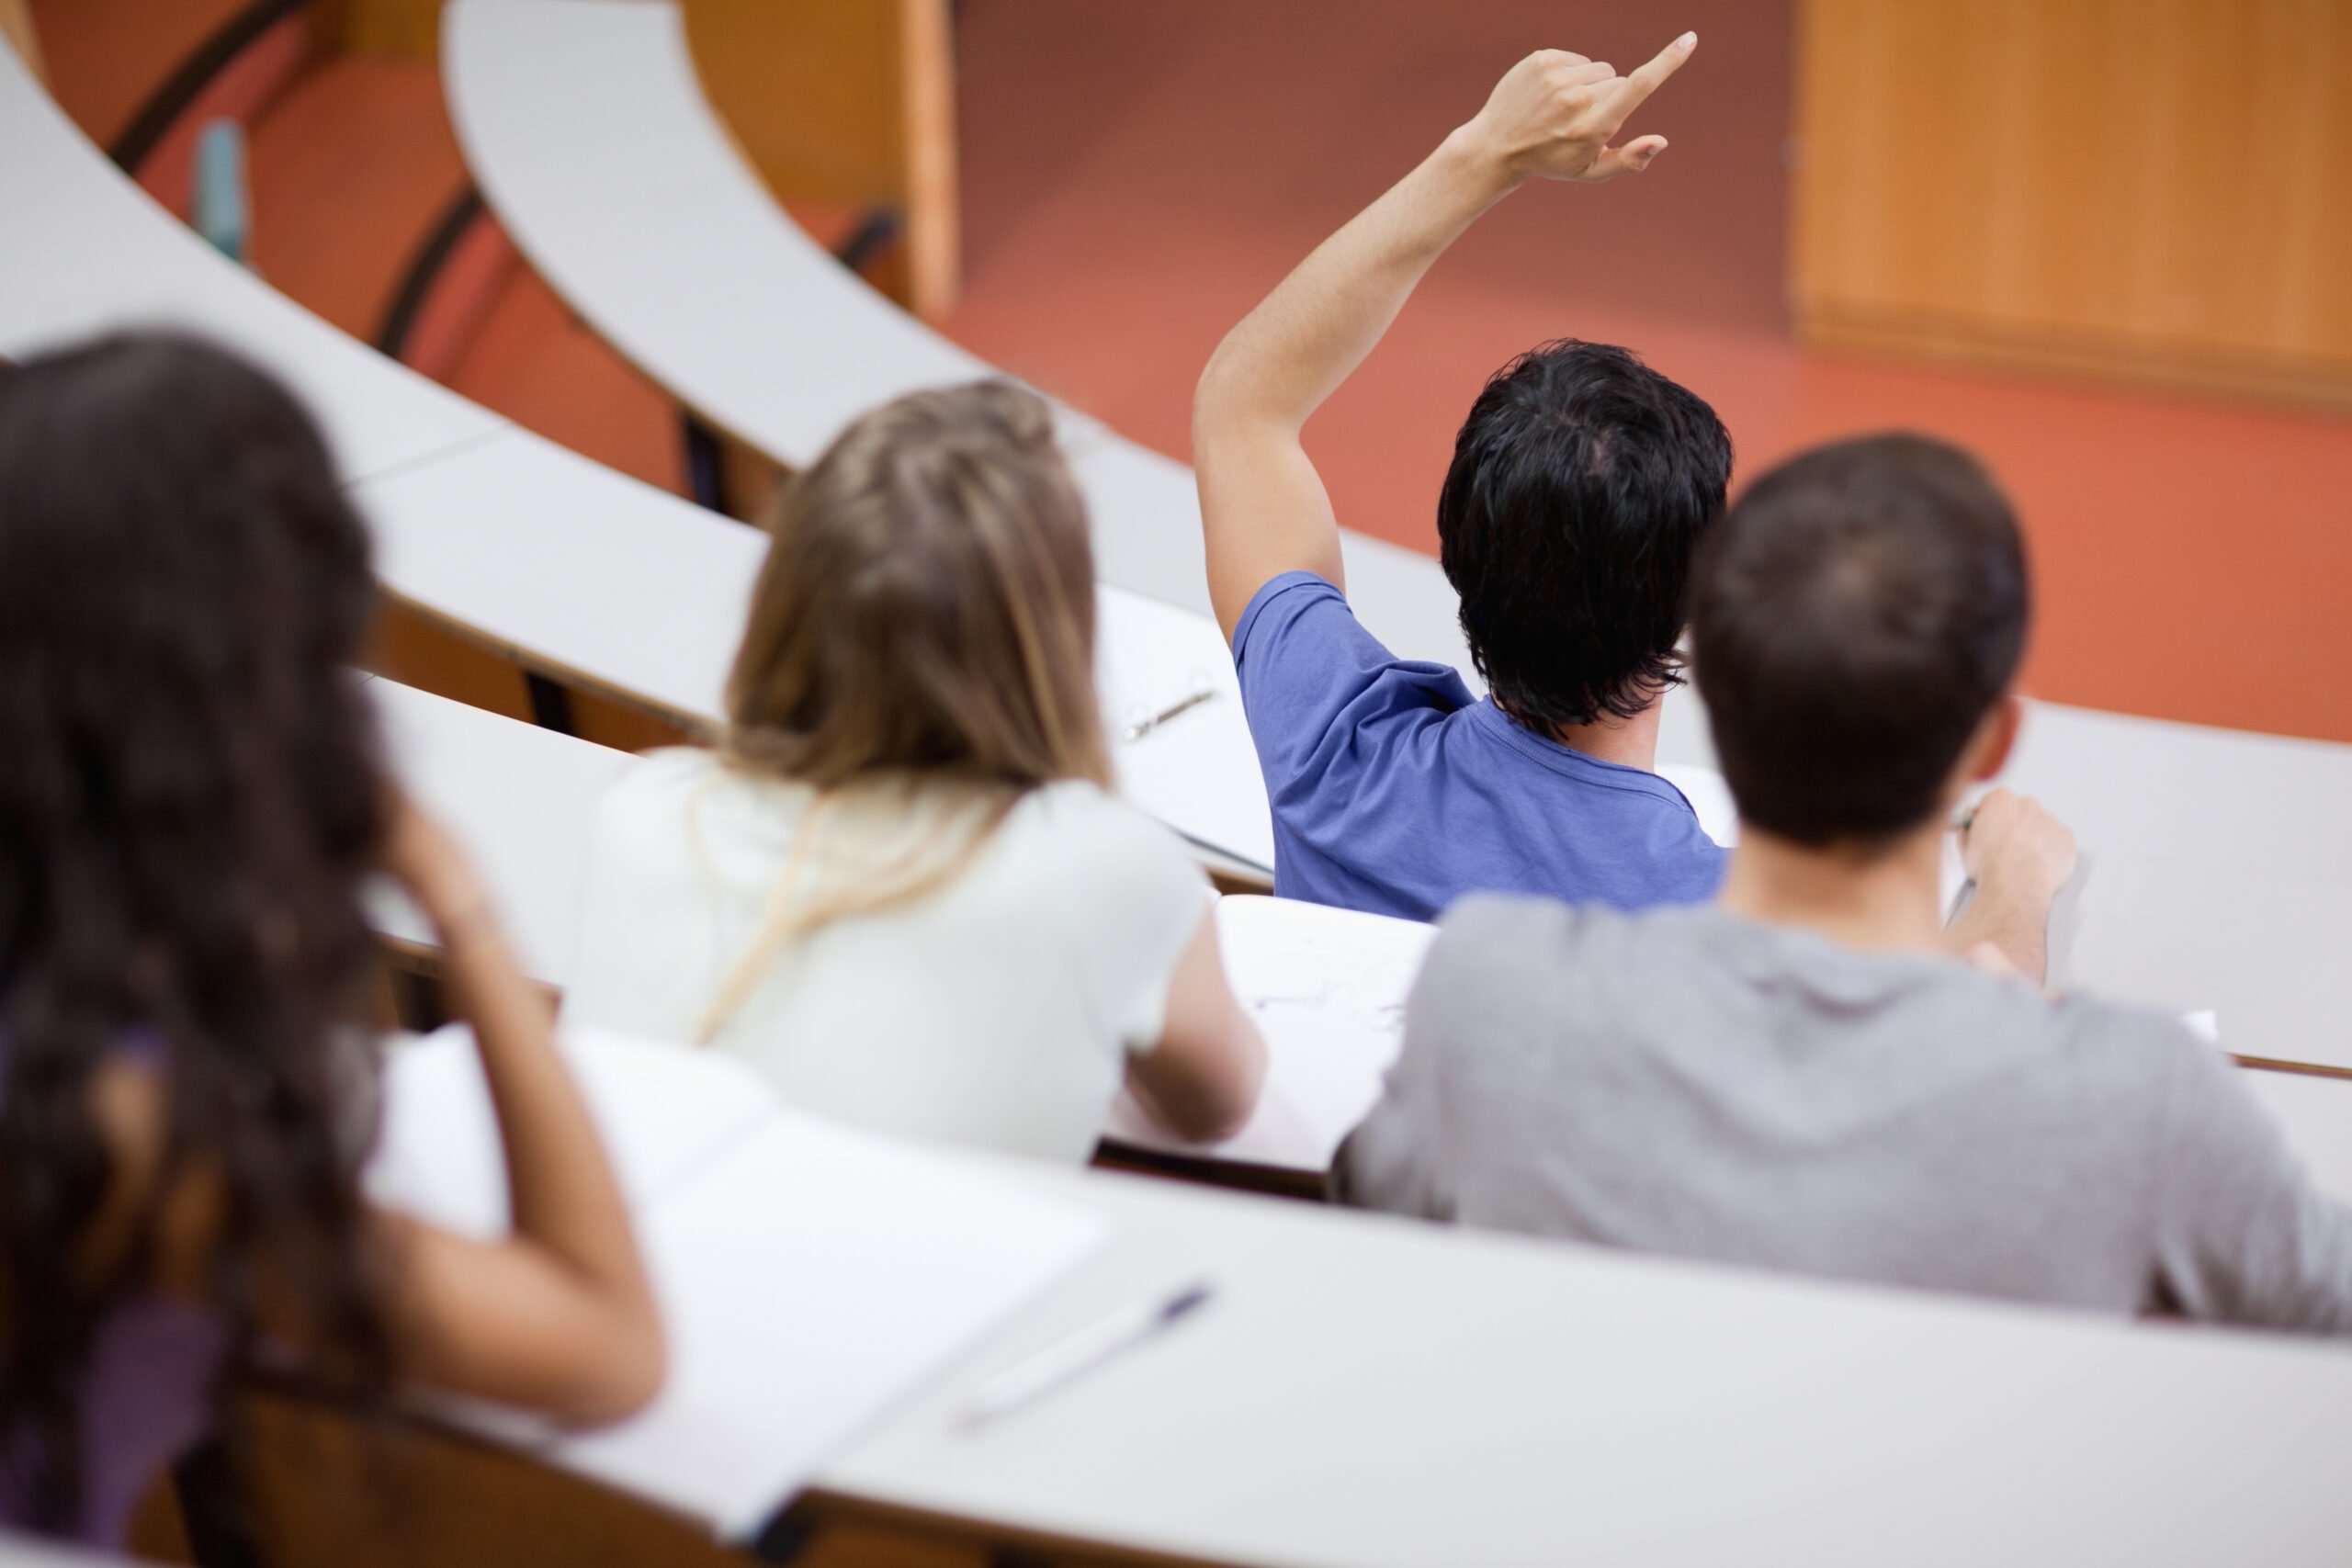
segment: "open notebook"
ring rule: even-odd
[[[1130,1095],[1121,1095],[1105,1126],[1106,1139],[1133,1147],[1301,1172],[1324,1171],[1343,1137],[1371,1108],[1401,1044],[1404,1002],[1436,928],[1422,923],[1286,899],[1229,895],[1216,904],[1220,945],[1235,992],[1252,1013],[1267,1041],[1270,1066],[1258,1110],[1241,1134],[1216,1145],[1188,1145],[1157,1125]]]
[[[1094,1215],[1035,1196],[981,1159],[901,1144],[786,1110],[750,1071],[716,1054],[582,1031],[563,1043],[626,1192],[668,1326],[672,1371],[662,1394],[639,1416],[597,1432],[571,1435],[470,1401],[435,1401],[438,1414],[546,1460],[696,1517],[730,1540],[750,1535],[805,1483],[826,1457],[1089,1254],[1102,1235]],[[470,1235],[499,1235],[506,1225],[505,1176],[481,1072],[468,1032],[456,1026],[392,1048],[384,1077],[384,1126],[366,1179],[375,1201]]]

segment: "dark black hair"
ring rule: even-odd
[[[1925,436],[1885,434],[1836,443],[1796,457],[1763,476],[1744,494],[1701,555],[1691,603],[1691,653],[1724,773],[1745,822],[1798,843],[1880,845],[1929,821],[1965,746],[2017,673],[2030,620],[2030,587],[2024,549],[2010,504],[1987,472],[1964,451]]]
[[[0,1423],[10,1484],[46,1529],[70,1529],[80,1505],[79,1402],[96,1334],[112,1310],[153,1290],[160,1204],[194,1182],[218,1201],[202,1301],[230,1331],[232,1371],[247,1362],[267,1322],[314,1352],[321,1373],[354,1392],[382,1389],[390,1359],[354,1167],[352,1046],[369,1020],[375,957],[359,887],[381,851],[387,811],[373,728],[349,662],[359,653],[374,604],[367,540],[308,414],[276,380],[220,350],[178,336],[138,334],[37,358],[0,380]],[[127,1245],[92,1256],[93,1222],[116,1189],[114,1154],[92,1118],[95,1075],[150,1042],[167,1105],[164,1158]]]
[[[1679,680],[1676,644],[1682,631],[1689,568],[1697,542],[1723,513],[1733,460],[1731,437],[1707,403],[1619,347],[1563,339],[1529,351],[1489,379],[1462,427],[1438,504],[1442,568],[1461,599],[1461,624],[1475,661],[1500,707],[1525,725],[1542,729],[1637,715]]]

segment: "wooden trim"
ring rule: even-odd
[[[39,45],[38,34],[26,0],[0,0],[0,39],[5,39],[25,62],[37,81],[46,86],[47,81],[44,59]]]
[[[818,203],[862,211],[885,209],[903,215],[905,244],[876,269],[884,290],[918,316],[936,322],[953,307],[960,263],[952,20],[949,0],[681,0],[687,47],[705,100],[778,204]]]
[[[2324,413],[2352,412],[2352,366],[2279,356],[2209,355],[2054,328],[2027,335],[1978,321],[1918,313],[1879,312],[1849,305],[1815,304],[1798,307],[1799,338],[1813,350],[2001,373],[2022,373],[2179,394],[2239,396],[2301,405]]]
[[[1209,1155],[1172,1154],[1107,1139],[1099,1144],[1090,1162],[1091,1168],[1258,1195],[1318,1203],[1328,1202],[1327,1173],[1220,1159]]]
[[[2240,1067],[2246,1070],[2274,1072],[2308,1077],[2352,1080],[2352,1069],[2324,1065],[2287,1061],[2232,1054],[2232,1059]]]
[[[955,308],[960,292],[960,203],[952,16],[948,0],[900,0],[899,109],[903,127],[908,304],[917,316],[934,324],[944,321]]]
[[[526,672],[538,674],[628,711],[653,718],[680,730],[689,739],[707,743],[716,739],[722,727],[718,721],[675,706],[531,651],[503,637],[464,621],[404,594],[379,581],[379,590],[385,601],[463,641],[488,652]]]
[[[803,1493],[791,1510],[820,1528],[859,1527],[877,1528],[948,1547],[965,1546],[987,1551],[991,1561],[1015,1560],[1036,1568],[1254,1568],[1247,1560],[1199,1557],[1114,1544],[858,1496],[819,1485]]]

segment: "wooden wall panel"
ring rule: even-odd
[[[37,78],[45,76],[44,65],[31,17],[24,0],[0,0],[0,39],[14,49],[30,68]]]
[[[1791,276],[1799,327],[1810,340],[2352,404],[2352,0],[1803,0],[1799,15],[1798,153]]]
[[[443,0],[325,0],[319,9],[322,20],[320,36],[334,52],[367,54],[426,62],[437,59],[439,16]]]
[[[903,243],[877,280],[927,320],[941,320],[953,306],[960,267],[952,27],[946,0],[683,0],[689,43],[706,94],[778,199],[797,208],[892,209],[901,214]]]

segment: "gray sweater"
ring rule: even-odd
[[[2075,997],[2059,1000],[1932,956],[1867,953],[1702,907],[1632,916],[1523,897],[1464,899],[1448,917],[1409,1001],[1405,1046],[1381,1101],[1340,1152],[1334,1183],[1347,1201],[1429,1217],[1722,1261],[2111,1311],[2177,1310],[2196,1317],[2335,1332],[2352,1331],[2352,1212],[2319,1194],[2222,1056],[2170,1018]]]

